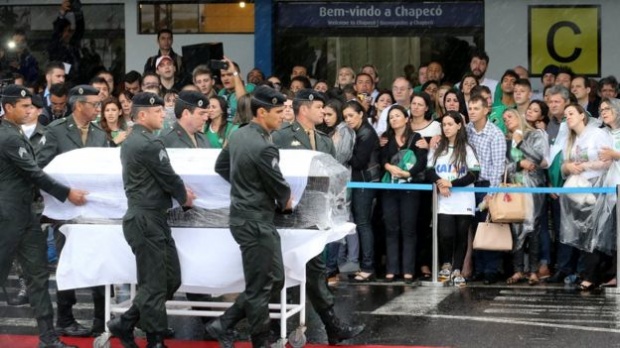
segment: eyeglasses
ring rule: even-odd
[[[83,101],[83,103],[89,104],[95,108],[100,108],[102,106],[102,102],[95,102]]]
[[[610,107],[603,107],[605,108],[600,108],[599,110],[599,114],[601,114],[605,111],[610,111],[613,109]]]

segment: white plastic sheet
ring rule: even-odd
[[[56,273],[58,288],[62,290],[110,284],[137,283],[135,258],[123,236],[122,225],[65,225],[60,229],[67,239],[61,255]],[[228,229],[172,228],[173,236],[175,240],[181,265],[182,285],[181,291],[218,294],[242,292],[244,288],[244,277],[240,250]],[[355,231],[355,224],[345,223],[327,231],[280,229],[285,274],[287,287],[299,284],[305,277],[305,266],[310,259],[322,252],[326,244],[338,240]]]

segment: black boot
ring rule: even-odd
[[[77,346],[67,345],[60,341],[58,336],[55,331],[52,317],[37,319],[38,326],[40,335],[39,348],[78,348]]]
[[[271,348],[271,344],[269,340],[270,335],[269,331],[265,333],[254,335],[253,334],[251,338],[252,346],[254,348]]]
[[[12,298],[7,298],[7,304],[13,306],[17,306],[24,305],[29,303],[29,301],[25,279],[23,277],[19,277],[19,284],[20,288],[16,296]]]
[[[364,329],[364,325],[352,326],[345,323],[340,322],[332,308],[319,312],[321,319],[324,323],[328,338],[329,345],[335,345],[339,343],[344,340],[352,338],[360,334]]]
[[[148,333],[146,334],[147,338],[147,344],[146,348],[166,348],[168,347],[164,345],[164,341],[165,333],[163,332],[161,333]]]
[[[117,337],[121,342],[124,348],[138,348],[138,346],[135,342],[134,337],[134,330],[133,326],[122,320],[120,316],[107,322],[107,326],[113,336]]]
[[[206,332],[210,335],[212,339],[215,339],[219,342],[220,348],[234,348],[234,340],[235,338],[234,331],[223,328],[220,318],[216,318],[208,324],[205,327]]]

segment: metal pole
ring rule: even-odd
[[[436,184],[433,184],[432,187],[432,275],[431,282],[420,282],[420,284],[428,286],[444,286],[445,284],[441,282],[438,282],[437,276],[438,272],[438,218],[437,214],[438,210],[438,196]]]
[[[616,271],[615,276],[617,285],[614,287],[605,288],[605,293],[613,293],[617,294],[620,293],[620,287],[618,283],[618,277],[620,274],[620,263],[617,262],[620,258],[620,233],[618,233],[620,230],[620,209],[618,209],[618,203],[620,203],[620,185],[616,185],[616,202],[615,206],[616,212]]]

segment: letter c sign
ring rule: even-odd
[[[600,6],[529,6],[529,30],[528,41],[530,69],[533,76],[540,76],[544,68],[549,64],[570,66],[576,73],[594,76],[600,75]]]

